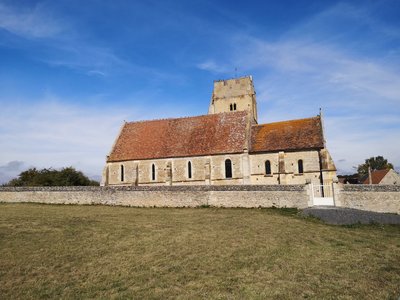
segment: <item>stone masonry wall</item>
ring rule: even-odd
[[[371,211],[389,213],[395,213],[400,214],[400,185],[366,185],[362,184],[358,185],[353,185],[349,184],[347,185],[335,185],[335,199],[337,207],[338,206]]]
[[[0,202],[16,203],[29,202],[53,204],[96,204],[147,207],[194,207],[204,205],[219,207],[295,207],[300,209],[312,206],[309,185],[255,185],[207,186],[199,185],[197,186],[130,186],[108,187],[0,187]],[[335,184],[335,205],[339,207],[352,208],[380,212],[400,214],[400,185],[341,185]]]
[[[144,207],[194,207],[204,205],[209,205],[219,207],[293,207],[304,208],[308,206],[309,197],[307,189],[303,185],[267,186],[253,186],[239,185],[237,186],[147,186],[131,187],[127,186],[115,187],[28,187],[17,188],[5,187],[0,188],[0,202],[18,203],[25,202],[29,202],[53,204],[97,204],[131,206]]]

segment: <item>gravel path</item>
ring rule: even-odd
[[[317,206],[304,209],[301,214],[305,216],[313,216],[320,219],[326,223],[330,224],[341,225],[348,225],[360,223],[361,224],[379,223],[380,224],[400,224],[400,215],[396,214],[382,213],[346,208],[331,207]]]

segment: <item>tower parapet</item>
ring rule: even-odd
[[[225,80],[218,80],[214,81],[214,87],[209,108],[209,114],[213,114],[225,112],[242,111],[247,111],[251,114],[253,122],[257,123],[257,111],[256,94],[251,76],[244,77],[236,78]]]

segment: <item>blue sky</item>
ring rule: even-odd
[[[30,166],[58,168],[71,165],[98,179],[108,153],[123,121],[127,121],[206,114],[214,80],[253,74],[257,97],[260,123],[314,116],[323,108],[328,146],[340,173],[350,173],[368,157],[382,155],[400,169],[400,1],[240,1],[99,1],[95,0],[81,1],[0,1],[0,184]]]

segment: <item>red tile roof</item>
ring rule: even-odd
[[[372,184],[379,184],[381,181],[386,175],[389,171],[389,169],[384,169],[382,170],[376,170],[371,172]],[[363,184],[369,184],[369,176],[364,180]]]
[[[234,153],[242,153],[244,148],[248,148],[246,134],[246,127],[248,120],[246,111],[235,112],[198,116],[194,117],[146,121],[126,123],[123,127],[109,156],[108,162],[161,158],[182,157]]]
[[[308,149],[323,148],[324,146],[321,119],[317,116],[312,118],[293,120],[266,124],[256,125],[252,126],[251,141],[251,148],[250,153],[259,152],[282,151]]]

